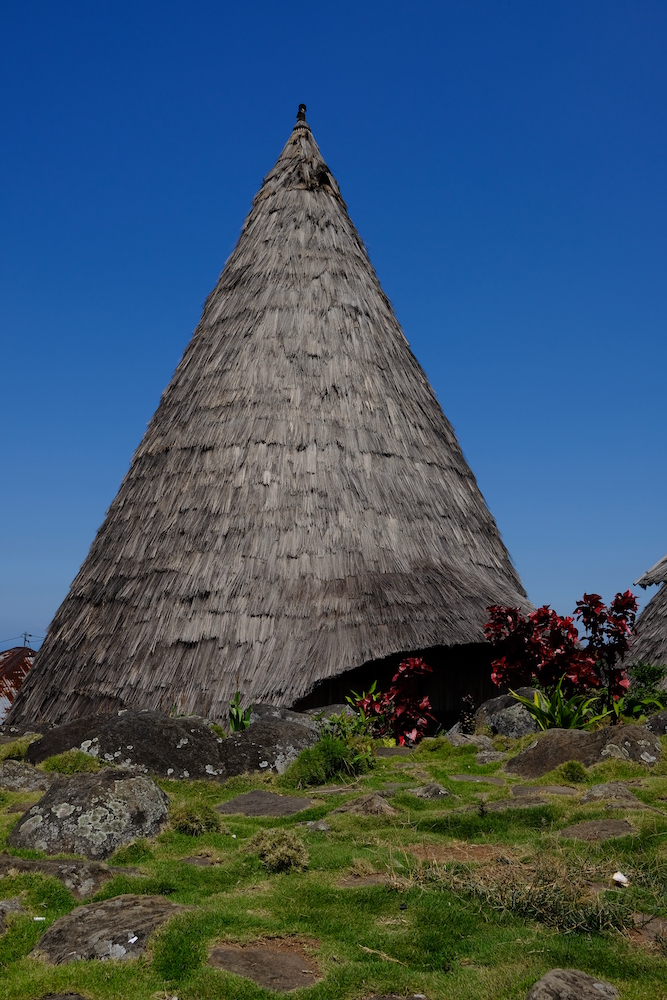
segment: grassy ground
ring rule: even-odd
[[[623,1000],[667,1000],[667,945],[641,946],[626,933],[635,910],[667,916],[667,769],[663,763],[652,773],[640,766],[611,761],[590,769],[583,787],[611,779],[642,779],[632,790],[648,808],[639,810],[608,809],[602,804],[580,806],[577,799],[551,796],[547,805],[499,812],[478,809],[480,802],[509,797],[510,779],[505,787],[452,780],[452,774],[494,775],[500,765],[477,766],[473,748],[453,749],[443,740],[427,741],[410,757],[381,759],[350,795],[319,797],[308,811],[283,820],[223,816],[223,830],[194,837],[168,829],[152,842],[129,845],[110,861],[139,868],[138,877],[116,877],[105,885],[96,900],[128,892],[159,894],[191,907],[157,932],[145,957],[125,963],[79,962],[53,968],[28,956],[47,926],[78,903],[54,878],[31,874],[0,878],[0,899],[21,895],[29,915],[8,917],[8,930],[0,939],[0,1000],[31,1000],[50,992],[80,992],[93,1000],[145,1000],[178,996],[179,1000],[247,1000],[274,995],[248,981],[207,966],[208,949],[222,939],[244,942],[271,935],[295,935],[311,946],[324,978],[317,985],[295,992],[312,1000],[366,997],[375,993],[424,994],[431,1000],[520,1000],[543,973],[556,966],[579,968],[616,984]],[[355,816],[331,811],[361,790],[382,790],[386,782],[437,780],[453,793],[446,800],[425,801],[399,790],[390,800],[398,814],[385,818]],[[160,781],[176,809],[216,804],[252,788],[263,787],[289,793],[289,779],[254,775],[221,783]],[[308,848],[308,870],[270,874],[247,845],[259,829],[295,830]],[[581,819],[629,818],[639,835],[594,845],[560,840],[556,831]],[[0,793],[0,849],[18,815],[7,812],[14,802],[37,802],[39,795]],[[338,882],[351,872],[384,874],[387,884],[340,887]],[[458,861],[464,844],[491,845],[487,858],[478,862]],[[203,852],[217,863],[205,868],[185,864],[181,859]],[[612,889],[611,876],[618,868],[631,879],[629,890]],[[327,817],[331,832],[308,832],[304,821]],[[532,785],[563,782],[558,771]]]

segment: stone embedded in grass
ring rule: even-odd
[[[454,747],[473,746],[482,751],[492,752],[494,749],[493,744],[490,738],[484,735],[470,735],[450,731],[446,736],[447,741]]]
[[[375,793],[371,793],[351,800],[334,810],[335,813],[348,813],[354,815],[377,816],[389,816],[397,814],[397,810],[387,803],[385,799],[382,795]]]
[[[0,899],[0,936],[5,930],[5,918],[7,914],[14,913],[24,914],[26,912],[24,908],[20,897],[16,897],[9,899]]]
[[[316,821],[310,821],[306,823],[307,829],[311,832],[329,832],[331,828],[326,821],[321,819]]]
[[[49,790],[22,818],[12,830],[8,839],[9,846],[42,851],[48,854],[77,854],[92,859],[105,859],[120,847],[138,838],[155,836],[168,821],[168,798],[151,778],[131,772],[106,768],[96,774],[80,774],[56,779]]]
[[[273,938],[243,945],[235,943],[221,943],[214,947],[210,953],[209,964],[215,968],[250,979],[263,988],[279,992],[285,992],[314,985],[321,978],[317,965],[299,942],[288,938]]]
[[[635,835],[638,831],[626,820],[615,820],[605,819],[578,823],[559,831],[559,836],[563,838],[579,840],[590,842],[599,841],[631,835]]]
[[[91,897],[108,881],[117,875],[139,875],[138,869],[113,867],[101,862],[89,861],[68,861],[45,859],[25,859],[3,854],[0,857],[0,877],[29,873],[39,873],[56,878],[76,897],[81,900]]]
[[[432,800],[438,800],[447,797],[452,797],[452,793],[438,783],[430,782],[420,787],[410,790],[410,794],[423,799]]]
[[[216,811],[223,814],[240,814],[256,817],[264,816],[271,817],[280,817],[293,815],[308,808],[313,804],[310,798],[283,795],[262,790],[254,790],[235,797],[215,807]]]
[[[501,762],[507,760],[507,754],[499,751],[480,751],[476,756],[476,763],[480,766],[488,764]]]
[[[31,954],[32,958],[41,958],[52,964],[61,964],[73,961],[94,959],[105,960],[113,959],[125,961],[136,957],[144,952],[147,940],[155,930],[184,908],[158,896],[125,895],[79,907],[55,921],[42,937]]]
[[[528,994],[526,1000],[612,1000],[620,995],[615,987],[604,981],[577,970],[554,969],[545,974],[531,989]]]
[[[556,785],[533,786],[521,785],[516,785],[511,788],[511,795],[518,798],[532,797],[542,794],[565,796],[576,796],[580,793],[568,786]]]
[[[484,803],[485,810],[491,812],[504,811],[510,809],[521,809],[532,808],[547,805],[547,800],[537,794],[530,796],[520,796],[516,798],[498,800]],[[479,807],[471,805],[470,809],[475,809]]]
[[[612,800],[618,803],[619,808],[645,808],[645,806],[628,788],[623,782],[617,781],[612,781],[606,783],[594,785],[585,793],[581,799],[581,804],[585,804],[593,802],[599,802],[605,800]]]
[[[20,791],[27,792],[46,791],[54,781],[54,776],[37,770],[36,768],[23,762],[9,759],[0,762],[0,789],[13,792]]]

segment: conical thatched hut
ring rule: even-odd
[[[628,660],[635,663],[641,661],[655,665],[667,665],[667,556],[665,556],[634,583],[644,588],[658,584],[662,585],[637,618],[635,635],[628,656]]]
[[[437,669],[438,703],[443,708],[456,688],[478,687],[485,609],[491,603],[527,604],[524,590],[453,432],[405,338],[307,123],[303,105],[291,136],[255,198],[239,238],[82,567],[52,623],[11,718],[57,720],[94,711],[137,706],[223,716],[236,688],[248,699],[286,705],[335,702],[366,671],[369,677],[402,653],[426,650]]]

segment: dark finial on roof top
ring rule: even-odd
[[[306,105],[302,103],[299,106],[297,117],[297,122],[306,122],[306,118],[305,114],[306,110]]]

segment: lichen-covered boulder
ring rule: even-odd
[[[103,884],[117,875],[135,876],[139,874],[138,869],[123,867],[112,867],[102,862],[47,859],[30,859],[22,858],[2,853],[0,857],[0,878],[25,873],[39,873],[56,878],[79,900],[87,899],[99,891]]]
[[[478,730],[489,729],[495,735],[501,735],[516,738],[538,731],[538,727],[530,713],[510,694],[503,694],[487,700],[478,708],[475,714],[475,725]],[[527,687],[517,688],[517,694],[532,700],[535,692],[533,688]]]
[[[42,851],[48,854],[75,854],[96,860],[107,858],[121,846],[137,838],[152,837],[160,831],[168,820],[168,798],[150,777],[106,767],[97,774],[78,774],[68,778],[59,776],[38,803],[30,808],[11,831],[8,842],[10,846]]]
[[[40,958],[52,964],[61,964],[73,961],[96,959],[104,961],[111,959],[122,961],[135,958],[145,950],[147,940],[153,932],[175,914],[182,911],[183,907],[172,903],[162,897],[133,895],[129,894],[79,907],[55,921],[44,934],[31,954],[33,958]]]
[[[235,775],[250,771],[273,771],[282,774],[302,750],[313,745],[318,741],[318,733],[313,729],[303,725],[269,716],[263,716],[243,731],[233,733],[224,740],[220,750],[220,755],[225,767],[227,775]]]
[[[174,718],[152,710],[127,710],[117,714],[100,714],[79,719],[52,729],[27,749],[26,760],[34,764],[40,763],[49,757],[73,749],[79,749],[102,761],[162,777],[185,778],[210,778],[224,781],[227,776],[220,752],[225,741],[210,729],[204,720],[197,717]]]
[[[619,725],[592,732],[574,729],[552,729],[540,734],[528,748],[506,763],[505,770],[524,778],[537,778],[569,760],[578,761],[586,767],[612,758],[636,762],[648,767],[654,765],[661,756],[660,739],[643,726],[629,725]]]
[[[11,760],[0,761],[0,789],[14,792],[19,791],[29,792],[46,791],[54,780],[54,775],[39,771],[34,767],[21,761]]]

